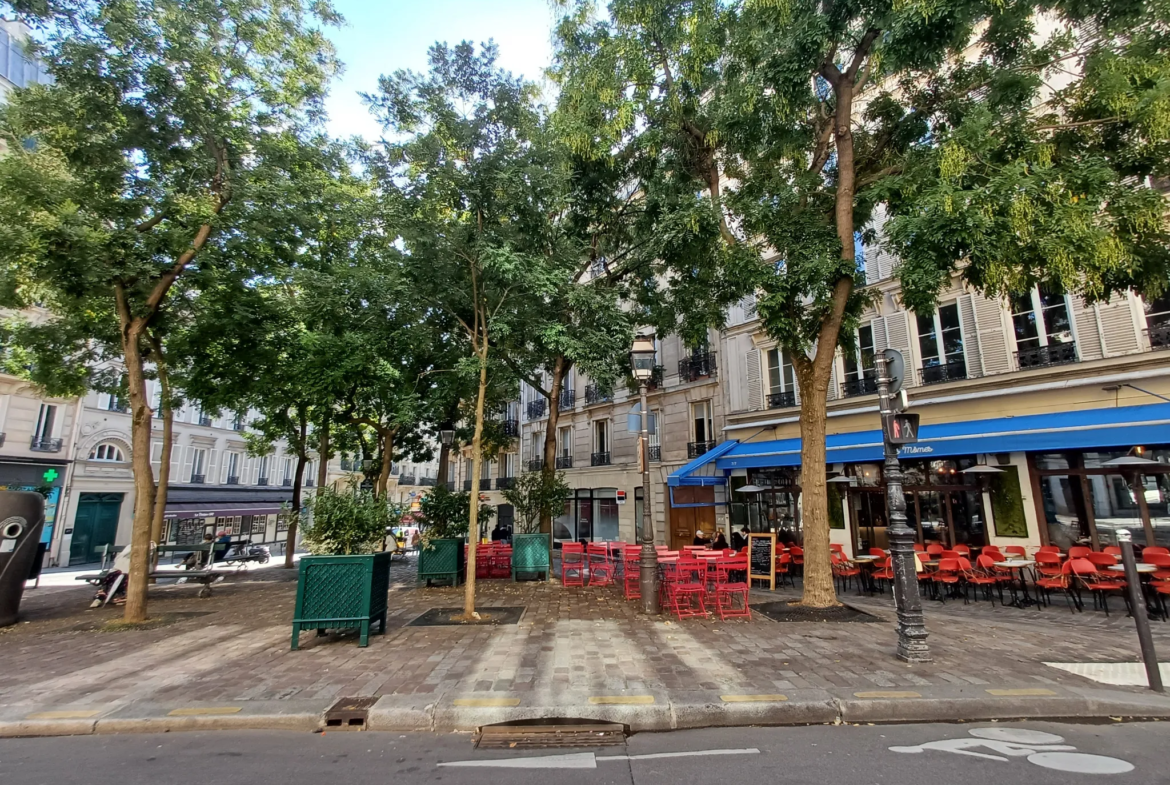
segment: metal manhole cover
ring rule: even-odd
[[[543,719],[521,721],[484,726],[480,730],[475,743],[476,748],[505,748],[509,749],[540,748],[583,748],[624,745],[626,736],[626,728],[623,724],[571,719]]]
[[[363,730],[367,729],[369,709],[377,702],[377,697],[349,697],[338,699],[333,706],[326,710],[325,715],[324,728],[335,730]]]

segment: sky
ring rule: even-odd
[[[554,17],[549,0],[334,0],[334,7],[347,19],[344,27],[328,31],[346,70],[334,83],[327,103],[330,133],[342,137],[360,135],[372,140],[379,138],[381,131],[357,93],[374,91],[379,76],[401,69],[424,71],[427,67],[427,49],[437,40],[454,44],[466,39],[477,43],[493,39],[500,48],[500,66],[531,81],[543,83],[543,70],[551,60],[551,30]]]

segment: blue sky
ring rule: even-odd
[[[548,0],[334,0],[334,6],[346,17],[346,26],[330,33],[346,71],[334,84],[327,105],[330,117],[329,128],[334,135],[345,137],[357,134],[372,139],[378,138],[380,129],[361,102],[358,91],[374,91],[378,76],[400,69],[425,70],[428,47],[436,41],[456,42],[467,39],[478,43],[492,38],[500,46],[500,66],[533,81],[542,82],[542,69],[548,65],[551,55],[551,31],[554,15]]]

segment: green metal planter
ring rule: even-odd
[[[420,546],[418,564],[418,581],[431,585],[432,581],[449,581],[452,586],[458,585],[465,578],[465,554],[464,541],[460,539],[435,539],[430,541],[430,548],[425,545]]]
[[[321,636],[327,629],[360,629],[359,647],[367,646],[372,622],[380,622],[379,633],[385,634],[389,580],[390,552],[372,554],[305,556],[300,561],[298,585],[292,632],[292,650],[297,648],[301,630],[316,629]]]
[[[536,580],[548,580],[551,563],[551,540],[549,534],[541,533],[533,534],[514,534],[512,538],[512,579],[515,583],[519,574],[534,575]]]

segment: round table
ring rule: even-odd
[[[1156,565],[1143,563],[1136,563],[1136,571],[1140,574],[1147,574],[1155,572],[1160,568]],[[1109,566],[1106,569],[1110,571],[1125,573],[1125,566],[1121,564]]]
[[[1025,568],[1033,567],[1036,563],[1034,559],[1020,559],[1016,558],[998,562],[994,562],[994,566],[1004,568],[1013,571],[1019,571]],[[1021,574],[1018,578],[1022,589],[1023,599],[1013,597],[1013,605],[1020,608],[1026,607],[1032,604],[1039,604],[1031,598],[1027,586],[1027,582]]]
[[[886,558],[872,555],[858,555],[848,561],[858,565],[862,572],[862,579],[861,583],[867,592],[873,594],[876,590],[876,584],[872,577],[872,569],[875,563],[881,559]]]

